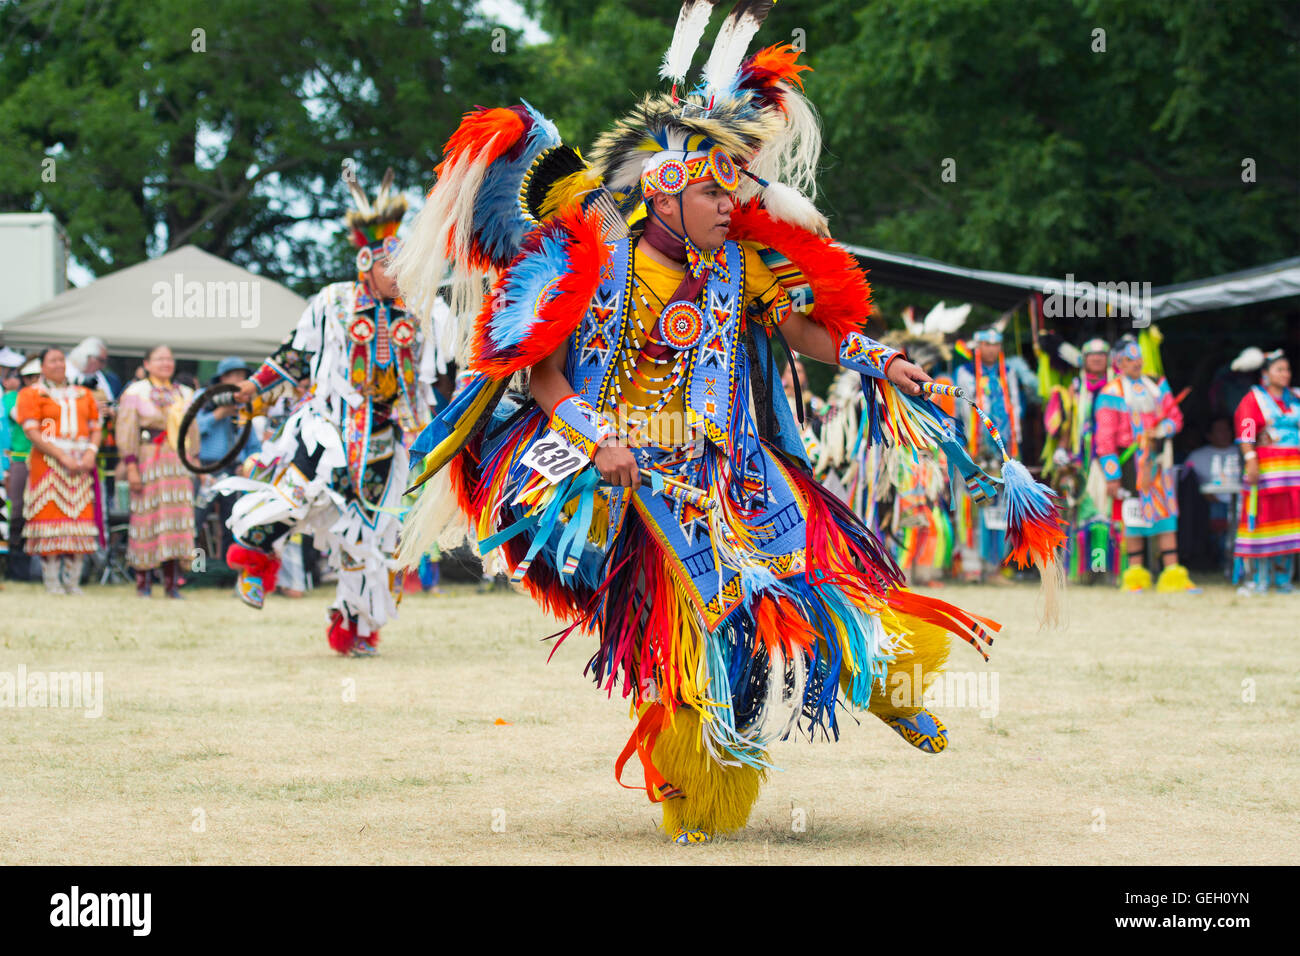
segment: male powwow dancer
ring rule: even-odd
[[[235,400],[243,403],[282,384],[310,380],[310,393],[256,458],[260,466],[251,477],[230,477],[217,484],[218,493],[242,493],[228,523],[235,541],[228,550],[227,562],[241,571],[237,589],[244,602],[260,610],[266,593],[273,590],[280,561],[276,548],[293,532],[310,532],[338,574],[337,597],[330,611],[328,637],[331,648],[344,655],[375,655],[381,627],[394,616],[401,593],[401,575],[395,563],[402,495],[408,479],[408,460],[402,449],[402,432],[422,430],[430,417],[417,380],[424,341],[417,318],[408,314],[386,266],[399,247],[397,232],[408,205],[402,195],[392,193],[392,170],[388,171],[373,204],[354,181],[349,180],[356,206],[344,219],[357,252],[357,280],[326,285],[314,298],[280,348],[238,389]]]
[[[1068,386],[1053,386],[1044,401],[1044,424],[1048,439],[1043,472],[1064,501],[1065,512],[1070,520],[1072,545],[1069,560],[1069,576],[1072,581],[1091,581],[1100,578],[1110,564],[1118,568],[1118,553],[1112,562],[1111,503],[1106,479],[1094,447],[1097,397],[1110,379],[1110,345],[1099,337],[1085,342],[1078,350],[1079,374],[1071,376]]]
[[[771,761],[766,747],[797,728],[837,736],[840,702],[872,712],[922,752],[943,751],[948,734],[907,681],[941,669],[954,633],[981,647],[999,625],[906,588],[896,564],[851,511],[813,480],[772,353],[778,342],[865,375],[872,440],[947,450],[969,487],[988,495],[997,489],[973,464],[920,395],[930,380],[901,354],[861,335],[871,292],[853,258],[827,237],[826,222],[797,186],[811,186],[821,140],[810,108],[800,93],[798,54],[785,45],[741,59],[769,4],[739,3],[722,26],[699,89],[679,92],[714,3],[687,0],[662,71],[675,90],[649,96],[596,142],[589,166],[530,105],[469,113],[446,146],[438,180],[397,263],[399,281],[413,308],[424,313],[450,265],[453,314],[469,314],[484,274],[496,281],[476,320],[470,369],[478,376],[429,427],[413,449],[422,495],[404,522],[402,551],[417,557],[444,528],[469,528],[484,556],[499,549],[512,573],[546,609],[599,640],[587,672],[610,694],[617,685],[638,720],[615,771],[637,755],[650,801],[663,804],[663,828],[678,843],[696,843],[745,825]],[[1055,573],[1055,549],[1062,537],[1046,492],[1007,463],[1017,554]],[[530,395],[505,395],[511,378],[527,371]]]
[[[1002,334],[996,326],[977,330],[973,337],[974,348],[970,362],[959,366],[956,372],[956,384],[987,413],[1009,446],[1012,456],[1017,455],[1022,435],[1021,417],[1022,409],[1019,383],[1015,374],[1008,374]],[[972,508],[961,549],[963,575],[970,581],[981,580],[1000,564],[1005,547],[1005,517],[1000,508],[987,508],[978,513]],[[996,469],[1002,452],[972,409],[965,423],[968,454],[985,469]]]

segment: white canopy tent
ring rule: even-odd
[[[1255,268],[1180,284],[1152,289],[1151,308],[1155,320],[1181,314],[1230,308],[1257,302],[1300,295],[1300,256]]]
[[[268,356],[295,325],[307,302],[283,286],[192,246],[186,246],[159,257],[115,272],[84,286],[64,292],[40,306],[4,322],[0,332],[7,347],[27,350],[47,346],[69,348],[92,334],[104,340],[112,354],[143,354],[155,345],[168,344],[179,359],[214,360],[233,354],[255,362]]]

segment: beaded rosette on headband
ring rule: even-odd
[[[645,162],[640,182],[641,191],[646,200],[646,214],[654,217],[662,228],[684,247],[688,269],[697,280],[708,270],[727,269],[721,251],[707,252],[696,245],[684,228],[683,194],[689,186],[701,183],[716,184],[730,194],[734,194],[740,183],[740,172],[724,150],[698,133],[686,138],[683,148],[661,150]],[[657,195],[676,196],[684,231],[679,233],[667,224],[653,208],[651,201]]]
[[[393,170],[388,168],[373,202],[368,197],[352,175],[347,180],[355,207],[344,216],[352,244],[357,247],[356,265],[360,277],[370,271],[376,263],[395,258],[400,250],[401,242],[396,235],[409,206],[405,196],[392,194]]]
[[[1143,357],[1140,345],[1135,339],[1130,338],[1120,339],[1112,351],[1112,358],[1116,363],[1121,359],[1138,360],[1142,360]]]
[[[740,173],[730,157],[718,145],[712,145],[706,152],[688,142],[687,146],[681,150],[664,150],[647,160],[641,176],[642,193],[648,198],[656,194],[679,195],[690,185],[713,181],[731,194],[736,191],[740,183]]]

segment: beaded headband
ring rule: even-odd
[[[360,247],[357,254],[356,261],[358,272],[363,273],[370,271],[376,262],[390,260],[397,255],[401,248],[401,240],[394,236],[388,236]]]
[[[727,153],[715,145],[708,152],[696,151],[682,155],[680,151],[663,151],[650,158],[643,169],[641,178],[642,192],[648,197],[658,193],[677,196],[691,184],[713,180],[730,193],[738,188],[740,177],[738,168]]]

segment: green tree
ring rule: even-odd
[[[820,202],[843,241],[932,256],[970,266],[1054,276],[1171,283],[1293,256],[1300,242],[1300,5],[1272,0],[822,0],[777,3],[753,46],[793,41],[805,46],[807,93],[824,118],[825,136]],[[640,92],[657,85],[657,66],[675,21],[676,4],[638,0],[532,0],[553,41],[530,52],[540,72],[530,99],[540,110],[555,114],[564,134],[585,145]],[[877,290],[888,315],[911,296]],[[1256,180],[1243,183],[1243,160],[1254,160]],[[943,181],[944,160],[951,160],[955,181]],[[565,94],[548,101],[548,85],[558,86]]]
[[[428,185],[442,144],[464,110],[476,102],[510,101],[525,84],[516,37],[476,15],[474,0],[363,3],[291,0],[269,7],[254,0],[155,0],[149,3],[99,3],[89,0],[0,5],[0,211],[52,211],[66,227],[75,257],[99,275],[188,242],[305,290],[350,272],[345,243],[321,244],[319,224],[335,221],[346,206],[341,164],[351,159],[361,183],[372,188],[390,164],[406,186]],[[51,180],[42,160],[55,161]]]

